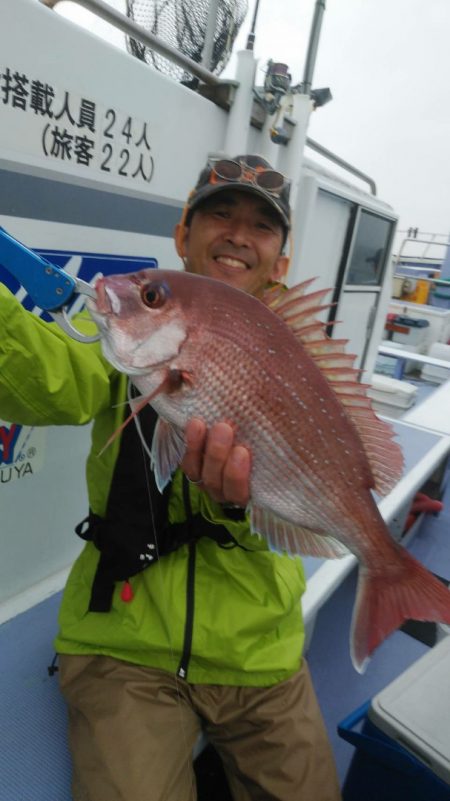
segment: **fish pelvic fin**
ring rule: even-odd
[[[331,290],[308,291],[312,281],[308,280],[287,290],[279,285],[266,290],[263,300],[270,309],[281,317],[292,333],[296,336],[329,383],[356,429],[367,457],[373,477],[373,488],[381,495],[386,495],[401,478],[403,470],[403,456],[399,445],[394,440],[394,433],[390,425],[379,419],[373,411],[371,399],[367,395],[368,386],[359,381],[360,371],[353,367],[356,356],[346,353],[345,349],[348,341],[328,337],[326,333],[327,323],[322,322],[317,316],[330,306],[321,303]]]
[[[180,463],[184,455],[186,444],[183,430],[176,426],[159,417],[155,427],[152,443],[151,452],[151,461],[156,484],[161,494],[170,480],[173,473]]]
[[[97,455],[100,457],[105,451],[116,439],[120,435],[124,429],[133,419],[136,420],[139,413],[161,389],[158,387],[157,391],[147,396],[141,396],[130,400],[130,407],[132,411],[128,417],[123,422],[112,434]]]
[[[396,545],[398,555],[396,566],[390,565],[385,572],[360,566],[357,595],[353,615],[351,637],[351,656],[354,667],[359,673],[363,673],[374,650],[392,633],[409,619],[450,624],[450,590],[400,546]]]
[[[330,536],[322,535],[312,530],[302,526],[293,524],[275,515],[271,512],[255,505],[251,505],[250,512],[250,520],[251,530],[266,539],[270,549],[281,554],[286,553],[291,556],[308,555],[316,557],[335,558],[341,558],[349,553],[346,547],[337,540]]]

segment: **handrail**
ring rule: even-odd
[[[433,265],[429,263],[424,263],[419,266],[414,266],[407,264],[398,264],[398,263],[394,265],[397,268],[407,270],[412,273],[416,272],[421,273],[426,269],[431,270],[435,273],[441,273],[441,267],[433,267]],[[395,277],[404,277],[402,278],[412,277],[411,275],[403,273],[395,273]],[[425,276],[419,275],[418,277],[425,280]],[[433,278],[429,278],[429,280],[434,280]],[[436,276],[437,278],[440,276]]]
[[[376,196],[377,192],[376,183],[370,176],[362,172],[346,161],[330,151],[315,141],[307,137],[306,140],[306,145],[320,154],[332,161],[357,177],[364,181],[369,185],[372,195]]]
[[[445,360],[404,350],[400,348],[390,348],[381,344],[378,348],[378,353],[382,355],[389,356],[393,358],[402,359],[428,365],[431,366],[450,370],[450,362]]]
[[[421,244],[429,246],[430,245],[446,248],[448,248],[450,243],[449,241],[445,242],[439,242],[434,239],[426,239],[407,236],[402,240],[397,256],[395,264],[398,265],[402,257],[403,258],[423,258],[434,258],[426,256],[427,248],[423,251],[422,255],[416,255],[412,254],[408,256],[403,254],[404,246],[409,242]]]
[[[450,280],[448,279],[431,278],[424,276],[419,276],[417,280],[444,287],[450,289]],[[401,273],[394,273],[394,278],[400,278],[406,280],[410,279],[415,280],[412,276]],[[407,268],[412,270],[417,269],[424,269],[422,268]]]
[[[158,53],[172,61],[207,84],[214,86],[224,83],[219,78],[196,62],[179,52],[174,48],[146,30],[125,15],[110,6],[102,0],[70,0],[87,9],[123,32],[131,36]],[[61,0],[39,0],[42,4],[53,9]]]
[[[87,9],[123,32],[131,36],[183,68],[190,73],[201,79],[206,85],[217,86],[225,83],[208,70],[188,57],[181,54],[174,48],[164,42],[159,38],[148,32],[129,18],[110,6],[102,0],[70,0]],[[372,194],[376,196],[377,192],[376,185],[373,179],[315,141],[307,137],[306,145],[368,184]],[[62,0],[38,0],[44,5],[53,8]],[[317,4],[318,14],[322,15],[325,5],[324,0],[318,0]]]
[[[437,267],[432,266],[436,263],[441,263],[442,259],[437,256],[422,256],[411,254],[405,254],[400,257],[400,259],[395,261],[395,266],[407,269],[420,271],[426,268],[435,269],[435,271],[440,271],[442,267],[436,266]],[[409,262],[414,262],[415,264],[421,266],[414,266]]]
[[[434,273],[441,273],[441,267],[433,267],[433,264],[425,262],[419,266],[415,266],[407,264],[402,264],[396,263],[395,266],[397,268],[404,269],[413,272],[417,272],[421,273],[426,269],[432,269]],[[402,273],[396,273],[396,277],[412,277]],[[421,256],[417,258],[422,258]]]
[[[450,240],[450,235],[448,232],[444,233],[423,231],[420,231],[420,237],[431,237],[433,242],[437,244],[449,244]],[[411,227],[403,229],[398,229],[397,234],[404,234],[406,238],[410,239],[414,241],[416,237],[408,232],[412,231]],[[445,242],[438,241],[438,236],[441,240],[445,238]]]
[[[325,10],[325,0],[316,0],[312,25],[305,64],[302,85],[302,92],[309,95],[312,87],[312,79],[316,60],[319,41],[323,17]]]

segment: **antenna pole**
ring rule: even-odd
[[[255,36],[255,32],[257,17],[259,9],[259,4],[260,0],[256,0],[251,30],[248,36],[247,42],[246,49],[252,52],[254,48]]]
[[[326,5],[325,0],[316,0],[316,2],[311,29],[307,55],[304,70],[302,89],[303,93],[309,95],[312,87],[312,80],[316,59],[323,17]]]

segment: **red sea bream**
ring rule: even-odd
[[[100,329],[104,354],[119,370],[128,374],[142,395],[142,403],[150,402],[160,416],[151,449],[159,488],[163,488],[184,454],[183,430],[190,417],[201,417],[208,425],[225,419],[235,426],[235,441],[246,445],[252,453],[250,520],[252,530],[264,537],[274,551],[336,558],[352,551],[360,562],[358,589],[352,625],[352,659],[359,671],[375,648],[408,618],[450,623],[450,592],[391,537],[372,497],[372,490],[385,495],[402,475],[402,455],[390,428],[375,416],[353,366],[353,357],[344,352],[344,343],[325,337],[323,324],[317,321],[324,292],[308,293],[308,282],[289,290],[268,292],[266,303],[216,280],[175,271],[145,270],[138,273],[101,278],[96,285],[97,299],[88,306]]]

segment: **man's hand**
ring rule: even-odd
[[[197,483],[217,502],[235,504],[241,507],[245,507],[249,501],[250,491],[249,484],[251,461],[249,451],[243,446],[234,444],[234,432],[232,426],[222,422],[214,424],[207,433],[205,423],[199,419],[194,418],[188,422],[185,432],[186,444],[185,455],[181,463],[181,467],[190,481]]]

